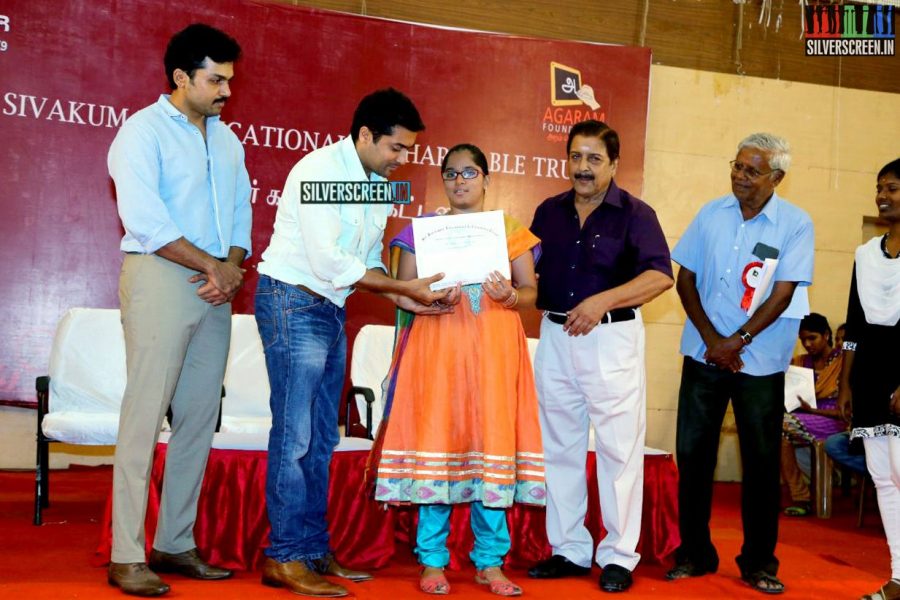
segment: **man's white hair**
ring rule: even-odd
[[[761,132],[752,134],[743,139],[738,146],[738,153],[744,148],[753,148],[765,151],[769,153],[769,165],[772,170],[779,170],[786,173],[790,166],[791,160],[790,147],[788,143],[784,138],[768,133]]]

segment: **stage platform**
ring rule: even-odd
[[[215,564],[235,569],[254,570],[264,561],[263,549],[267,546],[268,527],[265,508],[266,452],[212,448],[199,501],[195,538],[202,554]],[[331,465],[328,516],[331,543],[339,562],[351,567],[372,569],[387,566],[401,545],[414,546],[416,507],[387,507],[368,498],[364,489],[363,475],[368,452],[364,450],[336,451]],[[677,471],[672,455],[661,453],[645,454],[645,476],[642,532],[638,548],[643,562],[659,564],[674,551],[679,542],[677,522]],[[525,568],[550,555],[545,529],[545,513],[543,508],[515,504],[508,514],[512,545],[506,565],[515,568]],[[457,505],[451,517],[451,532],[448,544],[451,554],[451,569],[468,564],[473,540],[468,521],[468,505]],[[147,515],[148,552],[155,531],[167,445],[159,443],[154,461]],[[595,457],[591,451],[586,459],[586,473],[589,480],[589,508],[586,522],[596,542],[603,534],[597,495]],[[108,563],[111,546],[111,498],[107,503],[101,525],[101,539],[93,560],[96,565]]]

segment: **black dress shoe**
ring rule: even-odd
[[[603,568],[599,581],[599,585],[602,590],[608,592],[622,592],[628,589],[632,586],[633,580],[631,571],[626,568],[616,564],[609,564]]]
[[[216,567],[209,564],[201,559],[196,548],[184,552],[175,554],[166,553],[155,549],[150,552],[149,563],[150,567],[155,571],[163,573],[177,573],[191,578],[203,580],[215,580],[224,579],[232,576],[232,570]]]
[[[572,576],[582,576],[589,575],[591,571],[591,567],[583,567],[578,565],[561,555],[554,555],[549,558],[537,564],[528,571],[528,575],[533,578],[548,579],[560,578]]]

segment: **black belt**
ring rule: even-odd
[[[610,311],[602,317],[599,324],[622,322],[635,319],[636,313],[634,308],[618,308]],[[547,312],[546,315],[551,322],[562,325],[566,323],[567,319],[567,315],[551,312]]]

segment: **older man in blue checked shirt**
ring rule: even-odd
[[[682,543],[676,554],[676,565],[666,577],[675,580],[716,572],[719,560],[709,530],[713,478],[723,417],[731,400],[739,437],[743,470],[742,505],[744,543],[737,561],[743,580],[760,593],[783,593],[784,585],[777,577],[779,562],[775,556],[780,508],[780,449],[783,413],[784,373],[788,367],[802,317],[809,311],[806,291],[813,274],[813,225],[808,214],[777,195],[774,188],[783,180],[790,163],[790,151],[785,139],[759,132],[742,140],[731,166],[732,193],[707,203],[689,226],[671,255],[680,266],[676,286],[687,316],[680,347],[684,358],[678,409],[676,450],[679,469],[679,523]],[[763,267],[774,270],[768,290],[764,289]],[[760,293],[762,303],[752,301]]]

